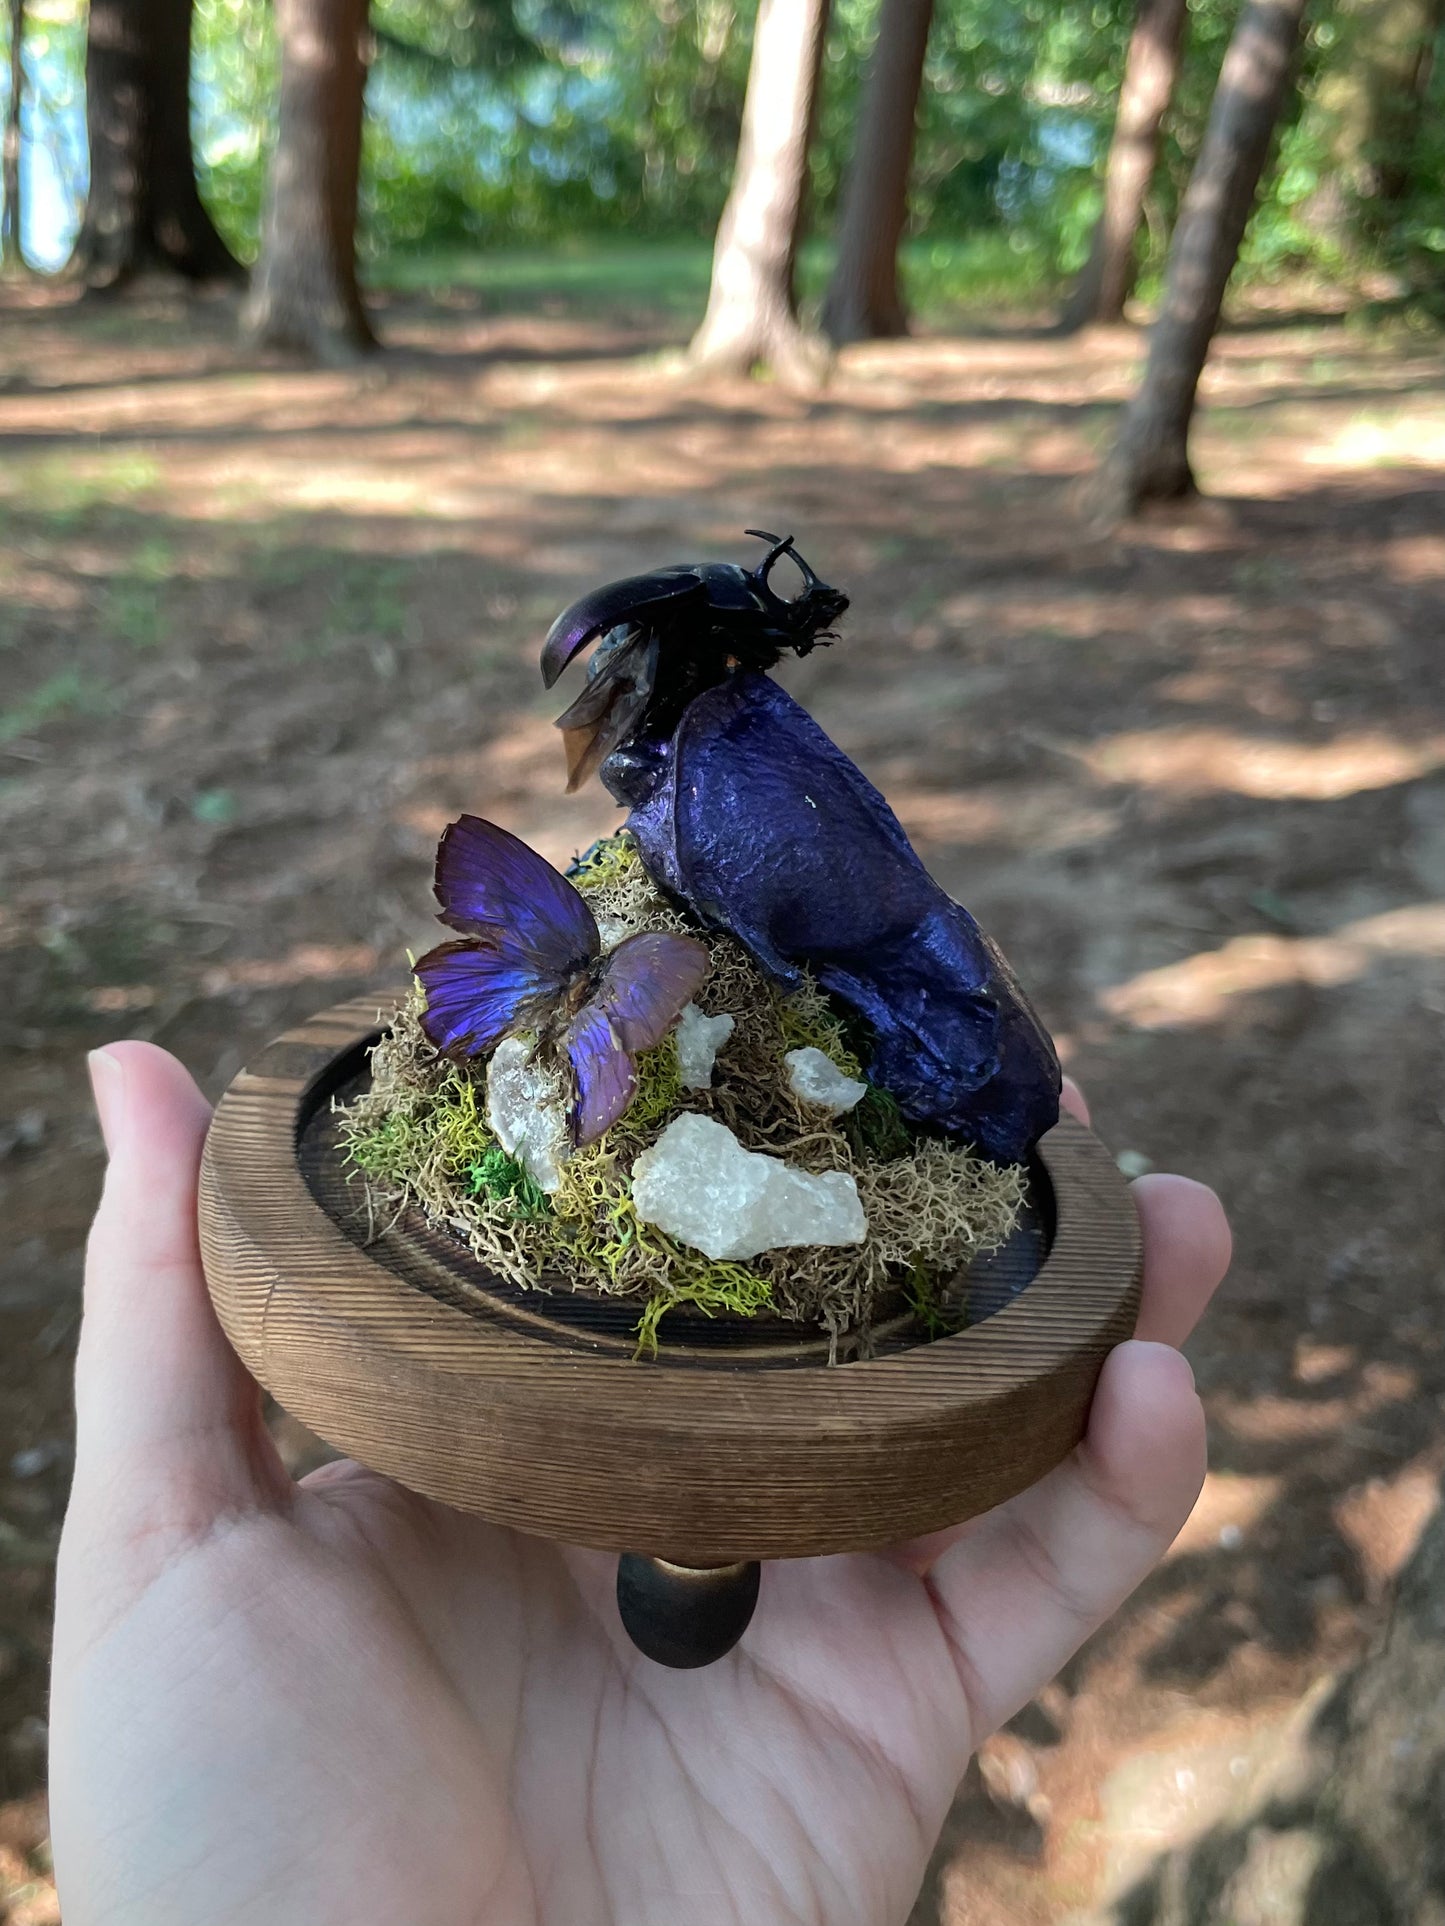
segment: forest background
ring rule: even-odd
[[[603,237],[695,243],[654,264],[662,299],[696,303],[706,289],[706,252],[729,186],[746,84],[755,10],[748,0],[377,0],[361,173],[359,245],[369,277],[417,286],[488,274],[478,256]],[[928,312],[1015,304],[1054,291],[1083,265],[1101,198],[1100,176],[1135,8],[1126,0],[957,0],[939,8],[929,41],[910,187],[904,272],[913,302]],[[1434,305],[1445,271],[1445,69],[1433,60],[1414,76],[1411,100],[1389,98],[1400,72],[1372,55],[1418,25],[1414,0],[1347,1],[1311,10],[1295,89],[1239,262],[1246,282],[1305,272],[1339,283],[1379,268]],[[275,12],[266,0],[198,0],[193,22],[192,138],[201,193],[224,238],[241,261],[255,260],[279,74]],[[32,0],[27,12],[23,125],[31,189],[23,243],[34,266],[60,267],[79,227],[89,173],[84,108],[85,10],[69,0]],[[1198,148],[1219,66],[1238,11],[1230,0],[1192,0],[1181,63],[1146,210],[1138,293],[1155,296],[1174,216]],[[839,0],[831,14],[811,161],[811,230],[826,238],[838,207],[878,12],[870,0]],[[823,276],[826,242],[804,258],[805,287]],[[489,271],[505,285],[506,259]]]

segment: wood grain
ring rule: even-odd
[[[412,1213],[367,1246],[359,1181],[348,1186],[326,1124],[331,1095],[355,1084],[380,1025],[374,998],[340,1005],[281,1037],[238,1076],[216,1111],[202,1167],[200,1237],[211,1294],[229,1337],[255,1377],[327,1442],[420,1493],[504,1524],[574,1544],[653,1554],[694,1565],[879,1547],[981,1513],[1038,1479],[1079,1441],[1103,1356],[1134,1328],[1140,1278],[1140,1236],[1130,1194],[1106,1150],[1083,1125],[1066,1118],[1040,1144],[1038,1190],[1053,1233],[1038,1273],[1006,1306],[961,1334],[913,1344],[899,1319],[876,1358],[829,1367],[821,1347],[789,1326],[715,1325],[666,1337],[658,1362],[635,1362],[627,1329],[637,1312],[505,1287]]]

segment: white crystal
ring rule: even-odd
[[[867,1084],[848,1076],[820,1049],[810,1046],[789,1051],[783,1060],[787,1066],[789,1086],[802,1102],[836,1116],[851,1110],[866,1095]]]
[[[597,920],[601,950],[608,953],[619,944],[624,938],[633,933],[633,926],[621,918],[602,915]]]
[[[566,1126],[565,1095],[559,1078],[534,1057],[532,1046],[521,1038],[508,1037],[496,1047],[487,1071],[487,1119],[503,1148],[516,1159],[545,1193],[555,1193],[560,1180],[560,1166],[571,1152]]]
[[[685,1113],[676,1118],[632,1167],[632,1195],[639,1217],[715,1259],[742,1258],[785,1246],[849,1245],[863,1242],[868,1226],[853,1177],[845,1172],[814,1174],[791,1167],[775,1157],[747,1150],[726,1126],[701,1114]]]
[[[685,1088],[697,1090],[710,1088],[716,1056],[735,1029],[735,1018],[727,1013],[709,1018],[691,1001],[682,1010],[675,1032],[675,1046],[681,1081]]]

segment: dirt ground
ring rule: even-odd
[[[615,820],[600,789],[569,801],[535,655],[552,614],[586,585],[664,561],[746,553],[744,525],[794,529],[811,562],[855,597],[842,642],[785,679],[889,796],[932,869],[1002,940],[1119,1153],[1210,1180],[1235,1218],[1239,1257],[1216,1313],[1190,1350],[1211,1415],[1213,1470],[1198,1513],[1156,1578],[986,1753],[963,1787],[915,1915],[916,1926],[1122,1925],[1154,1855],[1212,1821],[1320,1679],[1370,1639],[1445,1465],[1442,1136],[1445,1125],[1445,355],[1432,337],[1360,332],[1329,316],[1255,314],[1221,340],[1196,449],[1211,508],[1099,536],[1074,505],[1139,353],[1132,333],[1068,342],[1021,330],[856,349],[814,400],[764,385],[680,383],[667,357],[676,325],[630,314],[497,316],[478,295],[395,304],[383,318],[396,351],[361,371],[308,373],[239,356],[230,309],[163,296],[79,313],[52,292],[9,293],[0,309],[0,1216],[0,1922],[40,1926],[57,1918],[43,1852],[44,1679],[52,1556],[67,1484],[81,1246],[100,1167],[81,1054],[118,1033],[164,1042],[217,1094],[255,1046],[316,1007],[397,976],[405,947],[430,940],[429,856],[448,817],[481,808],[561,859]]]

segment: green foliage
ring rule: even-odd
[[[371,0],[374,41],[363,163],[361,243],[373,276],[401,286],[472,283],[500,306],[563,304],[696,315],[707,291],[708,245],[731,178],[758,0]],[[938,0],[919,112],[904,268],[911,301],[928,318],[1043,299],[1082,263],[1100,201],[1100,179],[1136,0]],[[1338,279],[1383,266],[1438,293],[1445,234],[1445,58],[1400,70],[1395,45],[1428,0],[1321,0],[1311,9],[1298,78],[1240,262],[1246,280],[1310,267]],[[226,239],[244,259],[256,254],[266,162],[274,135],[279,59],[271,0],[196,0],[193,105],[201,189]],[[1191,0],[1184,59],[1141,239],[1141,292],[1153,293],[1241,0]],[[880,0],[835,0],[813,151],[813,244],[801,263],[805,295],[820,293]],[[63,1],[30,21],[26,60],[33,73],[32,131],[78,180],[83,177],[83,15]],[[583,236],[613,237],[615,252],[576,245]]]
[[[446,1064],[438,1087],[424,1106],[393,1109],[378,1119],[367,1117],[361,1125],[347,1127],[346,1160],[359,1171],[385,1183],[401,1184],[411,1179],[417,1169],[434,1164],[448,1181],[464,1184],[473,1195],[483,1194],[473,1181],[473,1174],[484,1168],[496,1168],[487,1161],[501,1150],[481,1108],[484,1087],[455,1064]]]
[[[67,717],[104,713],[111,702],[111,690],[88,680],[77,669],[68,668],[57,672],[11,706],[0,710],[0,745],[17,740],[50,723]]]
[[[274,134],[280,63],[273,9],[265,0],[195,0],[193,19],[193,97],[208,109],[196,116],[195,152],[198,178],[208,209],[229,246],[242,260],[254,260],[257,249],[265,168]]]

